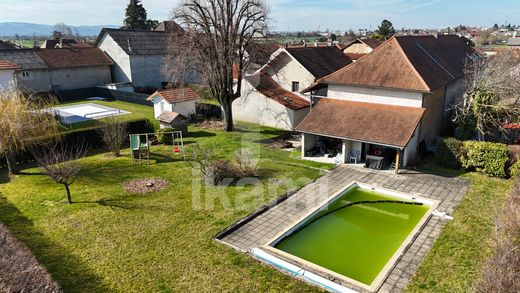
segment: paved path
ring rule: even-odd
[[[344,165],[325,175],[316,181],[304,187],[285,201],[261,214],[221,239],[221,241],[241,251],[246,252],[252,248],[266,245],[279,234],[295,224],[298,220],[315,208],[327,202],[331,196],[340,191],[350,183],[356,181],[378,187],[386,188],[437,200],[441,202],[437,210],[451,214],[469,187],[469,182],[459,178],[452,178],[420,173],[406,170],[398,176],[389,171],[378,171]],[[431,248],[434,241],[440,234],[445,222],[433,216],[415,240],[396,265],[378,292],[401,292],[407,285],[425,256]]]

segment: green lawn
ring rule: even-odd
[[[0,221],[5,223],[17,238],[26,244],[66,291],[160,291],[165,292],[180,291],[312,291],[316,289],[260,264],[248,257],[212,240],[215,234],[276,197],[310,183],[332,166],[298,160],[298,153],[267,149],[266,140],[281,135],[282,131],[239,122],[237,132],[229,133],[190,128],[191,135],[185,139],[185,144],[202,143],[218,146],[218,156],[228,159],[237,150],[243,147],[250,148],[258,155],[261,174],[259,182],[247,186],[205,187],[201,197],[193,196],[199,194],[201,176],[172,154],[170,147],[154,147],[151,165],[131,165],[128,149],[124,150],[122,158],[112,158],[103,153],[92,154],[83,160],[84,168],[72,188],[74,205],[66,205],[64,189],[39,173],[38,169],[25,169],[25,174],[8,178],[4,171],[0,171]],[[447,224],[440,237],[414,277],[407,291],[468,292],[478,275],[481,262],[490,252],[490,241],[496,209],[504,203],[511,181],[491,179],[477,173],[459,174],[441,169],[427,168],[426,171],[461,176],[474,183],[454,214],[455,220]],[[123,190],[122,185],[127,180],[159,177],[166,179],[171,183],[166,190],[148,195],[132,195]],[[153,119],[153,108],[121,102],[94,102],[130,111],[135,118]],[[194,208],[195,202],[214,203],[213,208]]]
[[[210,197],[225,194],[230,205],[224,208],[217,198],[213,209],[194,209],[192,197],[193,190],[198,190],[200,176],[179,159],[174,157],[170,147],[153,147],[152,165],[131,165],[128,150],[123,153],[123,157],[115,159],[103,154],[92,155],[83,160],[84,168],[72,188],[74,204],[69,206],[64,202],[65,194],[63,188],[39,173],[38,169],[23,170],[25,174],[9,178],[3,174],[0,179],[0,220],[8,226],[16,237],[28,246],[66,291],[134,291],[180,291],[257,291],[282,290],[311,291],[316,289],[259,264],[251,258],[211,239],[215,234],[264,204],[287,191],[284,185],[290,185],[289,189],[299,188],[318,178],[322,172],[316,168],[332,167],[290,158],[292,153],[265,148],[264,140],[280,135],[282,131],[245,124],[238,124],[239,130],[233,133],[214,132],[191,128],[192,135],[186,138],[186,143],[202,142],[219,146],[219,156],[228,157],[236,150],[242,147],[250,148],[259,153],[260,159],[261,181],[249,186],[205,187],[204,202],[211,202]],[[133,195],[123,191],[122,184],[129,179],[161,177],[171,182],[167,190],[147,195]]]
[[[492,179],[477,173],[470,173],[459,175],[452,171],[441,169],[428,170],[443,174],[451,173],[455,176],[460,176],[471,181],[472,185],[454,213],[454,220],[448,223],[440,236],[414,276],[411,283],[407,288],[407,292],[471,292],[473,284],[479,276],[480,270],[484,260],[490,253],[492,235],[497,212],[504,202],[512,185],[512,180]]]

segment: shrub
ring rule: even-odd
[[[503,178],[507,176],[506,171],[506,166],[509,159],[509,151],[507,146],[503,144],[487,142],[465,141],[467,142],[463,142],[463,147],[464,151],[461,158],[462,167],[466,169],[474,169],[478,171],[481,171],[491,176]]]
[[[257,163],[253,158],[253,154],[250,149],[242,149],[235,152],[234,157],[235,162],[237,166],[238,171],[235,178],[252,177],[258,176],[258,172]]]
[[[520,176],[520,160],[517,160],[510,168],[510,174],[512,177],[516,177]]]
[[[435,157],[435,161],[438,165],[443,167],[455,169],[459,169],[462,167],[460,162],[460,158],[462,157],[464,151],[462,142],[454,138],[444,138],[439,141],[437,148],[437,152]]]
[[[171,145],[173,144],[173,138],[171,134],[166,134],[167,132],[171,132],[175,131],[171,128],[162,128],[164,129],[160,129],[157,133],[157,138],[160,144]]]

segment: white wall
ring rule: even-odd
[[[196,101],[188,101],[180,103],[175,104],[171,104],[160,97],[156,97],[153,99],[154,107],[154,114],[156,119],[159,116],[165,111],[176,112],[186,117],[190,117],[192,115],[196,113]],[[162,110],[161,109],[161,103],[163,103]]]
[[[272,63],[269,73],[275,81],[285,89],[292,92],[292,81],[299,82],[300,86],[300,91],[310,86],[315,81],[315,77],[311,74],[299,63],[285,53],[281,53]]]
[[[367,54],[373,51],[373,49],[367,45],[363,43],[355,43],[350,46],[346,48],[345,47],[344,53],[361,54]]]
[[[413,161],[417,154],[419,134],[419,126],[415,131],[413,136],[404,150],[402,154],[402,167],[406,167],[407,166]]]
[[[99,42],[98,47],[108,55],[113,61],[115,65],[112,65],[113,81],[117,83],[120,82],[132,82],[132,75],[130,63],[130,58],[122,48],[106,33]]]
[[[235,119],[238,120],[281,129],[292,130],[297,126],[294,121],[294,118],[301,119],[302,113],[295,113],[291,110],[271,99],[266,97],[254,89],[249,82],[244,81],[242,88],[242,93],[241,97],[233,102],[233,114]],[[303,110],[308,112],[308,109]]]
[[[96,66],[92,67],[81,67],[75,68],[53,69],[49,70],[53,89],[58,90],[68,90],[86,88],[94,87],[107,84],[111,82],[111,77],[110,66]]]
[[[166,58],[162,55],[131,55],[130,58],[131,70],[132,74],[131,76],[134,87],[152,87],[160,89],[162,88],[162,83],[168,81],[167,77],[163,72],[163,67],[165,64]]]
[[[399,106],[418,107],[418,108],[422,107],[422,100],[423,94],[421,93],[405,91],[375,88],[352,86],[338,85],[328,84],[328,90],[327,97],[336,99],[372,103],[392,105]]]
[[[0,88],[7,88],[11,86],[14,82],[14,70],[0,70]]]

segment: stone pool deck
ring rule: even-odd
[[[445,177],[405,170],[397,177],[392,171],[379,171],[343,165],[303,188],[281,203],[251,218],[222,236],[218,240],[242,252],[248,252],[252,248],[264,246],[273,240],[278,235],[292,226],[306,214],[327,202],[332,196],[354,181],[370,185],[425,197],[441,201],[438,210],[451,214],[468,189],[470,184],[465,179]],[[378,292],[400,292],[404,290],[415,272],[439,235],[446,222],[433,216],[427,223],[393,268]],[[352,288],[361,292],[360,288]]]

